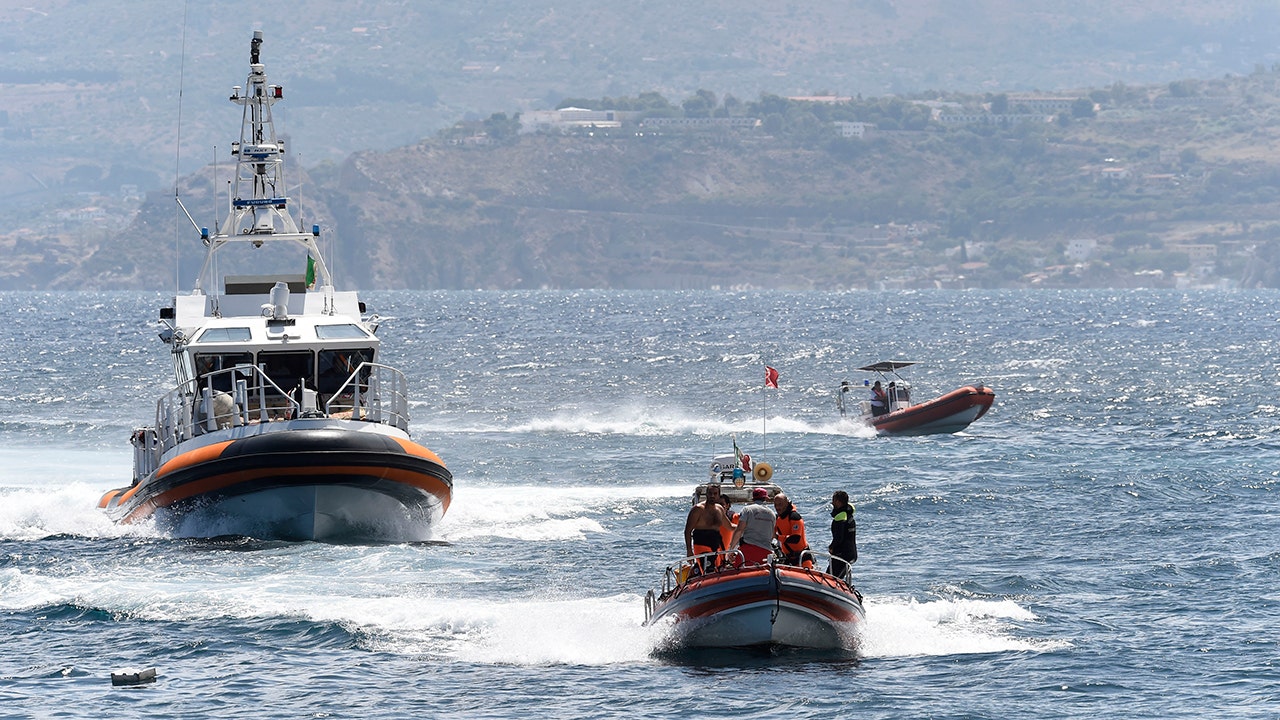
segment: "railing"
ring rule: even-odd
[[[664,597],[693,578],[725,569],[741,567],[745,559],[739,549],[704,553],[684,558],[680,561],[667,567],[664,574],[661,596]],[[813,561],[811,570],[833,577],[853,587],[852,564],[828,553],[809,550],[804,550],[802,556]],[[780,566],[791,566],[775,547],[775,552],[768,560]],[[845,564],[842,572],[832,572],[827,571],[836,562]]]
[[[659,603],[666,601],[676,594],[691,580],[722,572],[735,572],[744,565],[745,558],[739,550],[726,550],[699,554],[684,558],[666,568],[660,593],[649,589],[645,599],[645,623],[650,622]],[[813,567],[794,566],[786,562],[775,547],[775,552],[765,560],[763,565],[752,565],[751,568],[770,568],[787,567],[802,571],[814,580],[844,592],[852,591],[861,603],[863,597],[852,583],[852,564],[828,553],[804,550],[801,558],[813,560]],[[828,571],[834,562],[844,563],[843,571],[833,573]],[[818,565],[824,558],[827,565]]]
[[[352,419],[393,425],[407,432],[409,422],[408,405],[408,383],[403,373],[389,366],[367,362],[360,365],[325,403],[325,413],[332,417],[345,416],[349,412]]]
[[[326,401],[321,411],[318,394],[299,378],[293,391],[285,390],[259,367],[245,364],[210,373],[176,387],[158,400],[154,427],[136,429],[131,439],[135,449],[135,481],[155,471],[163,454],[180,443],[211,431],[299,418],[339,418],[392,425],[407,432],[409,422],[407,380],[401,372],[391,367],[375,363],[362,363]],[[215,389],[228,386],[231,392]]]

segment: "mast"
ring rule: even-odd
[[[308,269],[314,267],[315,282],[326,295],[333,295],[331,275],[317,244],[321,228],[314,224],[309,233],[300,231],[288,208],[284,171],[285,144],[276,137],[271,106],[283,99],[283,86],[269,84],[260,56],[263,33],[256,30],[251,41],[249,71],[245,86],[234,86],[229,101],[242,106],[242,122],[239,142],[232,143],[231,153],[237,162],[228,213],[211,237],[207,228],[202,228],[202,240],[207,247],[206,256],[195,286],[196,295],[206,290],[217,295],[217,278],[208,277],[216,251],[230,242],[248,242],[259,248],[266,242],[292,242],[305,249],[309,258]]]

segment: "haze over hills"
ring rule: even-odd
[[[246,73],[248,39],[255,28],[266,32],[263,56],[270,78],[287,89],[277,120],[302,166],[343,168],[353,152],[410,147],[458,121],[553,107],[565,97],[604,98],[658,92],[677,105],[701,89],[750,101],[766,95],[811,95],[822,91],[867,98],[929,90],[990,94],[1109,87],[1248,74],[1280,59],[1280,7],[1273,2],[1110,2],[871,0],[819,4],[763,2],[651,3],[623,6],[585,2],[449,4],[407,2],[292,3],[287,10],[239,0],[181,4],[147,0],[126,4],[90,1],[0,4],[0,256],[38,256],[37,270],[3,285],[37,286],[64,272],[76,247],[99,247],[128,222],[143,192],[172,188],[174,169],[185,175],[198,169],[233,141],[238,112],[222,98]],[[436,230],[457,229],[456,217]],[[176,153],[181,105],[181,153]],[[465,271],[447,283],[468,281]]]

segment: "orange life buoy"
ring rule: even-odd
[[[753,469],[753,477],[760,482],[766,482],[770,481],[773,475],[773,469],[767,462],[758,462]]]

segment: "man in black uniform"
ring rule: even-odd
[[[843,578],[857,558],[855,508],[849,501],[847,492],[841,490],[833,493],[832,501],[831,522],[832,542],[828,549],[832,556],[832,561],[827,573]]]

